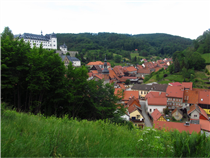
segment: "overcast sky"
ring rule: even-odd
[[[178,1],[162,0],[145,1],[139,0],[134,1],[112,0],[101,1],[81,0],[30,0],[24,1],[0,0],[0,20],[1,32],[3,32],[4,27],[8,26],[12,30],[13,34],[21,34],[26,33],[41,34],[42,30],[44,35],[54,32],[55,33],[77,33],[92,32],[90,33],[107,32],[132,34],[165,33],[175,35],[192,39],[196,39],[200,35],[202,35],[204,31],[210,28],[210,0],[182,0]]]

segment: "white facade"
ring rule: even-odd
[[[74,61],[73,60],[72,65],[76,67],[81,66],[81,61]]]
[[[163,109],[167,107],[166,105],[148,105],[148,101],[146,99],[146,109],[150,114],[153,113],[155,109],[159,109],[157,110],[160,111],[162,113],[163,113]]]
[[[40,47],[41,43],[42,43],[43,48],[46,49],[57,49],[57,38],[55,34],[54,33],[52,34],[46,34],[45,36],[41,35],[43,34],[39,35],[27,33],[25,33],[21,35],[17,35],[13,36],[16,37],[23,38],[23,39],[26,43],[28,42],[30,43],[30,47],[33,48],[34,46],[39,47]]]

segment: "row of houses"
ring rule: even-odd
[[[158,71],[163,68],[166,69],[170,64],[168,60],[170,60],[168,59],[166,60],[162,60],[155,62],[145,62],[145,63],[141,65],[137,65],[136,67],[132,66],[123,66],[125,67],[120,66],[116,66],[112,68],[110,63],[109,62],[105,62],[107,63],[107,67],[109,71],[109,78],[110,82],[123,83],[127,80],[131,81],[129,82],[131,83],[135,83],[137,84],[142,83],[145,76],[157,71]],[[98,61],[94,62],[90,62],[85,66],[88,66],[90,70],[89,74],[88,72],[89,80],[93,79],[96,80],[103,79],[103,75],[102,72],[104,68],[104,62]]]
[[[139,101],[141,94],[145,95],[146,109],[153,123],[155,128],[160,129],[167,128],[168,130],[172,130],[176,129],[180,131],[188,131],[191,135],[192,131],[199,132],[207,132],[208,135],[210,131],[210,125],[209,118],[206,111],[210,109],[204,109],[199,105],[210,105],[209,98],[208,96],[210,91],[202,89],[196,89],[192,88],[192,82],[184,82],[182,83],[170,83],[167,85],[156,84],[148,85],[140,85],[144,88],[139,90],[117,88],[115,90],[115,94],[123,92],[123,97],[120,103],[124,105],[125,108],[128,108],[127,113],[123,117],[132,122],[136,126],[141,127],[145,125],[144,120],[145,119],[142,114],[142,109],[141,105]],[[170,115],[179,121],[184,117],[185,109],[188,121],[187,123],[175,122],[170,122],[163,113],[163,109],[171,107],[170,111]],[[131,104],[135,99],[135,105]],[[197,97],[193,96],[197,93]],[[141,120],[138,118],[142,118]]]

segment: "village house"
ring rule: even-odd
[[[164,129],[166,131],[171,131],[178,130],[180,133],[184,131],[189,132],[187,133],[192,134],[194,132],[198,133],[201,132],[201,125],[199,124],[182,123],[176,122],[171,122],[157,121],[153,121],[154,127],[156,129],[160,130]]]
[[[124,91],[123,95],[122,104],[123,102],[126,106],[127,104],[131,97],[132,99],[133,95],[134,97],[139,99],[139,95],[138,91]]]
[[[81,65],[81,61],[75,57],[71,57],[70,55],[62,55],[60,56],[62,60],[63,63],[64,61],[64,64],[67,68],[69,64],[70,61],[74,67],[80,67]]]
[[[166,119],[165,119],[163,114],[161,113],[159,113],[161,112],[157,110],[159,109],[155,109],[151,114],[152,120],[155,121],[166,121]]]
[[[134,84],[132,88],[130,88],[134,91],[137,91],[139,93],[140,99],[145,99],[145,97],[149,92],[151,89],[152,85]]]
[[[139,69],[138,68],[136,77],[145,77],[146,75],[150,75],[151,72],[149,68],[141,68],[143,69]]]
[[[184,90],[183,100],[182,107],[188,107],[192,105],[198,105],[198,91],[194,90]]]
[[[100,61],[95,61],[97,62],[90,62],[87,64],[85,65],[91,68],[94,66],[92,65],[97,65],[101,68],[104,68],[104,63]],[[107,63],[107,68],[110,68],[111,66],[111,65],[108,61]]]
[[[123,69],[125,76],[134,75],[135,77],[137,73],[137,69],[135,67],[131,66],[127,67],[123,67]]]
[[[113,70],[118,77],[120,78],[124,76],[124,74],[122,66],[115,66],[113,69]]]
[[[182,107],[183,100],[184,88],[180,86],[168,86],[166,91],[167,103],[168,109],[173,110],[177,107],[179,108]]]
[[[156,109],[162,113],[163,113],[163,109],[167,107],[167,102],[166,93],[164,92],[150,92],[145,96],[146,102],[146,109],[150,114],[154,112],[155,110]]]
[[[180,109],[176,108],[172,111],[171,116],[172,114],[172,118],[173,117],[178,121],[180,121],[183,117],[183,113]]]

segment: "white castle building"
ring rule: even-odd
[[[16,37],[23,38],[25,42],[29,42],[31,47],[32,49],[34,45],[34,43],[36,47],[40,47],[41,43],[42,43],[43,48],[46,49],[57,49],[57,39],[56,34],[52,33],[53,34],[47,34],[44,36],[43,37],[42,33],[41,31],[41,35],[32,34],[28,33],[25,33],[21,35],[22,34],[13,36],[16,38]]]

